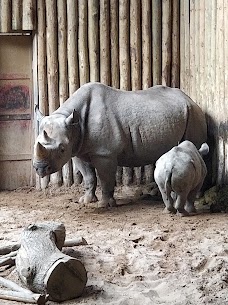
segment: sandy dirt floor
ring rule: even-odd
[[[146,305],[167,304],[171,305],[210,304],[224,305],[228,303],[228,248],[227,215],[222,213],[212,214],[206,209],[195,216],[182,218],[175,215],[168,215],[163,213],[164,205],[159,201],[137,199],[135,188],[119,188],[116,192],[118,207],[112,209],[98,208],[97,204],[79,205],[78,200],[82,192],[81,188],[66,189],[39,191],[32,189],[22,189],[11,192],[0,192],[0,246],[20,241],[22,229],[32,223],[47,221],[55,221],[65,223],[67,239],[82,236],[87,240],[88,245],[74,247],[78,257],[84,263],[88,276],[88,281],[83,294],[80,298],[62,303],[66,305],[79,304]],[[18,280],[16,271],[14,267],[7,270],[0,268],[0,275],[10,279]],[[0,300],[1,305],[24,304],[19,302]],[[49,300],[47,304],[56,304]]]

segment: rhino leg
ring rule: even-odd
[[[189,214],[185,209],[185,205],[187,200],[187,196],[186,193],[181,193],[177,195],[177,199],[175,205],[175,206],[177,210],[179,215],[182,216],[188,216]]]
[[[115,179],[117,167],[117,163],[115,159],[102,157],[96,157],[93,161],[93,163],[96,169],[100,180],[102,192],[102,198],[99,204],[100,207],[112,207],[116,206],[116,202],[113,196],[114,194],[115,183]]]
[[[164,212],[166,213],[170,213],[175,214],[177,212],[175,208],[174,207],[174,202],[172,196],[171,198],[171,193],[167,194],[164,188],[160,186],[159,185],[159,189],[161,193],[163,201],[165,205],[165,209]]]
[[[190,191],[187,197],[187,200],[185,208],[189,213],[193,214],[197,213],[196,209],[194,205],[195,200],[198,192],[199,192],[201,188],[203,183],[201,182],[202,183],[198,184],[196,188]]]
[[[94,202],[98,201],[98,200],[95,194],[97,183],[97,179],[94,167],[93,167],[88,163],[83,161],[78,158],[74,158],[76,159],[76,164],[78,169],[81,173],[83,177],[83,179],[85,190],[85,194],[79,199],[79,203],[86,203]]]

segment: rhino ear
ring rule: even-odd
[[[38,108],[38,107],[37,103],[35,106],[35,111],[37,120],[40,121],[46,116],[42,114]]]
[[[46,158],[48,154],[46,148],[39,142],[37,142],[36,149],[36,158],[39,160],[45,159],[45,156]]]
[[[79,113],[75,110],[74,110],[71,115],[67,117],[65,121],[67,126],[78,124],[80,119]]]

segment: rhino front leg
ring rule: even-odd
[[[98,175],[100,179],[101,186],[102,192],[102,198],[99,205],[101,207],[112,207],[116,206],[116,202],[113,196],[114,195],[115,181],[117,166],[117,162],[114,160],[110,158],[104,157],[97,157],[93,160],[93,164],[97,170]]]
[[[83,161],[78,158],[74,158],[76,159],[76,165],[78,169],[81,173],[83,177],[83,179],[85,190],[85,194],[79,199],[79,203],[87,203],[94,202],[98,201],[98,200],[95,194],[97,183],[97,179],[95,169],[88,163]]]

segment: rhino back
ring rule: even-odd
[[[80,113],[83,142],[82,148],[77,157],[81,157],[86,154],[113,155],[117,156],[118,164],[122,166],[137,166],[155,162],[160,156],[171,148],[184,138],[187,130],[190,135],[190,128],[188,125],[188,120],[189,112],[199,110],[195,105],[181,90],[162,86],[156,86],[146,90],[132,91],[123,91],[98,83],[90,83],[83,86],[67,101],[57,110],[68,115],[75,109]],[[196,119],[201,115],[192,115],[191,124]],[[194,135],[191,133],[191,139],[194,143]],[[197,145],[200,137],[197,136]]]

